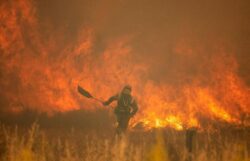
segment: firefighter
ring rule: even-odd
[[[138,110],[138,106],[137,103],[131,94],[132,90],[132,88],[130,85],[126,85],[119,94],[117,94],[109,98],[107,101],[103,102],[103,105],[107,106],[108,105],[114,101],[117,101],[117,105],[115,108],[114,113],[115,113],[118,124],[117,129],[116,127],[116,132],[118,135],[124,133],[126,130],[128,126],[130,118],[134,116]]]

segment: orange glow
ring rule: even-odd
[[[196,68],[190,72],[203,73],[190,76],[185,76],[185,68],[190,67],[205,49],[190,45],[184,41],[180,43],[178,41],[173,47],[173,55],[177,57],[179,62],[173,70],[179,79],[174,80],[176,84],[164,80],[152,78],[150,71],[155,65],[147,62],[151,62],[146,58],[139,59],[134,55],[138,54],[130,43],[132,38],[125,34],[117,38],[108,40],[103,50],[95,50],[96,45],[95,32],[91,27],[87,27],[80,29],[79,34],[73,40],[67,41],[63,34],[64,28],[56,29],[44,29],[44,24],[37,19],[36,9],[32,1],[25,0],[6,3],[0,6],[0,18],[1,22],[0,31],[1,70],[5,71],[0,81],[0,85],[5,92],[6,109],[16,112],[28,108],[35,109],[39,111],[51,113],[55,111],[66,111],[83,108],[87,110],[93,110],[96,108],[103,108],[100,104],[79,95],[76,90],[78,83],[89,91],[94,95],[102,99],[106,99],[120,90],[127,83],[131,84],[133,88],[133,94],[136,96],[140,109],[137,115],[131,121],[131,126],[135,126],[139,123],[143,123],[145,129],[165,127],[170,127],[179,130],[192,127],[202,128],[201,118],[216,120],[238,125],[242,123],[242,114],[250,115],[250,89],[237,74],[238,67],[236,58],[230,53],[226,52],[220,48],[215,50],[213,54],[208,58],[201,57],[201,61],[198,59]],[[202,72],[206,66],[207,76]],[[250,126],[250,121],[246,123]],[[42,31],[45,30],[49,33]]]

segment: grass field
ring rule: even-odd
[[[201,161],[250,161],[250,133],[249,129],[232,129],[220,130],[208,132],[209,131],[197,131],[194,136],[192,142],[192,153],[189,153],[186,147],[186,131],[177,131],[173,129],[156,129],[149,131],[131,131],[125,136],[119,138],[113,135],[112,132],[101,132],[103,133],[90,132],[86,133],[78,129],[40,129],[38,124],[33,124],[29,129],[2,125],[0,131],[1,140],[0,144],[1,158],[2,161],[184,161],[188,160]]]

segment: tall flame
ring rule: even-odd
[[[161,77],[156,80],[152,74],[154,66],[145,56],[137,57],[137,52],[131,45],[132,36],[124,35],[107,41],[106,45],[103,50],[96,50],[95,30],[90,27],[84,27],[78,32],[78,36],[70,39],[63,35],[64,27],[54,28],[39,19],[37,15],[37,10],[33,1],[25,0],[21,1],[8,1],[0,4],[0,63],[1,76],[0,80],[1,92],[1,106],[6,110],[17,112],[27,108],[31,108],[50,113],[54,111],[65,111],[82,108],[89,109],[101,106],[92,101],[81,97],[76,91],[78,82],[96,96],[105,99],[119,91],[123,85],[128,83],[133,86],[133,93],[137,98],[140,110],[132,122],[133,127],[141,121],[146,128],[161,127],[172,127],[179,130],[189,127],[201,127],[201,119],[220,120],[229,123],[240,124],[245,116],[250,114],[250,89],[237,74],[238,64],[234,54],[226,51],[221,47],[213,47],[209,56],[201,54],[207,49],[200,46],[192,46],[188,42],[181,40],[172,47],[172,53],[176,63],[175,68],[171,69],[175,76],[173,84],[171,78],[165,78],[166,72],[162,72]]]

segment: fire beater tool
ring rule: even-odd
[[[103,101],[93,96],[86,90],[79,85],[78,85],[77,89],[80,94],[87,98],[90,98],[95,100],[103,104]]]

